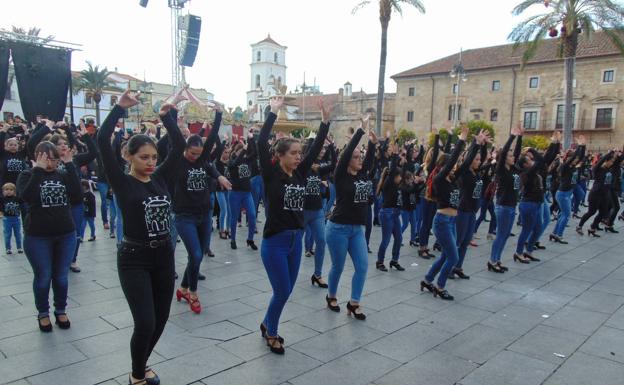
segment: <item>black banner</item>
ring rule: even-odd
[[[36,46],[24,43],[12,43],[11,48],[22,109],[27,121],[34,122],[37,115],[47,116],[50,120],[57,121],[62,120],[65,114],[71,73],[71,51]]]
[[[8,85],[9,56],[10,51],[7,42],[0,41],[0,109],[2,108],[6,93]]]

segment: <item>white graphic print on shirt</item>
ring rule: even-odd
[[[403,207],[403,195],[401,190],[398,191],[397,202],[397,207]]]
[[[305,194],[306,195],[320,195],[321,193],[321,180],[318,176],[314,175],[307,177],[306,183]]]
[[[372,193],[372,182],[363,180],[359,180],[354,182],[355,189],[354,198],[354,203],[363,203],[368,202],[369,198]]]
[[[4,206],[4,212],[5,216],[19,216],[20,214],[20,207],[18,203],[16,202],[6,202]]]
[[[22,160],[14,158],[10,159],[8,159],[6,163],[6,171],[9,172],[20,172],[24,170],[23,162]]]
[[[193,168],[188,170],[187,181],[187,191],[204,191],[207,187],[207,175],[206,171],[202,168],[197,169]]]
[[[58,162],[57,165],[57,170],[60,172],[66,172],[66,167],[64,162]]]
[[[414,193],[410,193],[409,196],[410,205],[412,206],[416,205],[416,194]]]
[[[481,198],[481,196],[483,185],[483,181],[479,179],[479,180],[476,181],[472,196],[472,199],[477,199]]]
[[[249,166],[245,163],[242,164],[238,166],[238,170],[239,178],[241,179],[245,178],[249,178],[251,176],[251,172]]]
[[[145,216],[145,221],[148,233],[148,237],[154,237],[166,234],[168,234],[170,229],[170,207],[171,203],[169,197],[165,196],[152,196],[143,201]]]
[[[449,203],[451,207],[456,208],[457,208],[459,203],[460,197],[460,193],[459,189],[455,189],[451,191],[449,199]]]
[[[65,185],[60,182],[56,181],[46,180],[40,186],[40,191],[41,207],[56,207],[63,206],[67,205],[67,200],[66,189]]]
[[[577,170],[572,173],[571,182],[572,185],[576,185],[578,181],[578,170]]]
[[[303,211],[304,201],[305,187],[300,185],[290,184],[285,185],[283,208],[284,210],[295,211]]]
[[[520,176],[519,175],[514,173],[512,176],[513,176],[513,180],[514,190],[520,190],[521,184]]]

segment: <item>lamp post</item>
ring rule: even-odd
[[[459,96],[461,88],[461,82],[464,82],[468,80],[462,62],[462,54],[464,50],[460,49],[459,60],[453,67],[449,75],[453,79],[457,78],[457,89],[455,93],[455,101],[453,113],[453,128],[456,128],[459,118],[459,112],[458,108]]]

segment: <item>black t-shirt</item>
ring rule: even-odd
[[[96,200],[95,196],[91,191],[83,193],[84,215],[85,217],[90,218],[95,218],[96,216]]]
[[[228,164],[228,170],[231,178],[232,188],[233,191],[251,192],[251,188],[250,179],[252,175],[252,165],[255,161],[255,159],[247,156],[244,151],[237,157],[232,158]]]
[[[334,175],[336,194],[336,206],[332,213],[330,220],[335,223],[339,224],[358,225],[366,225],[366,220],[367,208],[370,197],[373,193],[373,184],[369,177],[369,171],[373,164],[374,146],[371,141],[369,142],[364,162],[361,170],[354,175],[346,171],[352,155],[364,133],[363,129],[358,129],[351,139],[348,145],[341,153]]]
[[[70,162],[65,165],[67,172],[63,173],[56,171],[49,172],[37,167],[21,173],[18,178],[17,185],[18,197],[27,203],[29,208],[24,222],[25,233],[34,236],[54,236],[63,235],[76,230],[72,217],[70,203],[77,196],[81,196],[81,187],[74,165]]]
[[[304,208],[306,184],[306,178],[314,161],[320,152],[330,126],[322,123],[311,149],[290,176],[283,171],[279,163],[272,163],[268,141],[271,129],[277,117],[274,113],[270,113],[261,130],[258,140],[258,154],[260,161],[262,176],[265,186],[265,191],[267,218],[262,237],[267,238],[286,230],[302,229],[304,224],[303,212]]]
[[[110,139],[117,121],[124,114],[124,110],[119,106],[115,106],[103,123],[98,134],[97,141],[107,178],[112,187],[122,214],[124,237],[141,242],[166,238],[169,234],[172,225],[170,221],[171,199],[168,188],[168,182],[174,179],[178,172],[178,167],[185,145],[184,140],[176,123],[177,119],[177,111],[172,109],[168,114],[161,118],[166,128],[172,145],[171,150],[166,158],[151,176],[150,181],[144,182],[124,173],[116,158],[110,143]]]
[[[544,192],[542,176],[540,175],[539,171],[542,167],[543,163],[543,157],[535,151],[532,151],[534,158],[534,165],[527,170],[523,170],[521,174],[522,192],[522,201],[539,203],[544,201]]]
[[[183,213],[190,214],[206,214],[210,208],[210,178],[217,178],[220,176],[218,172],[212,164],[204,160],[199,160],[193,163],[183,157],[177,169],[173,200],[173,211],[177,214]]]
[[[402,204],[401,209],[407,211],[413,211],[420,202],[420,193],[424,187],[424,183],[413,183],[410,185],[402,184],[400,187]]]
[[[499,155],[496,167],[497,188],[496,195],[496,201],[498,205],[515,207],[517,204],[518,196],[520,191],[521,183],[519,172],[515,166],[513,165],[508,169],[505,165],[507,154],[515,137],[514,135],[511,135]],[[521,149],[522,137],[519,136],[516,143],[516,148],[514,152],[514,156],[517,161]]]
[[[479,199],[481,198],[484,186],[483,182],[479,175],[477,175],[472,172],[466,172],[458,180],[458,184],[460,188],[460,197],[459,210],[466,212],[477,212],[479,208]]]
[[[9,217],[16,217],[21,216],[20,201],[15,195],[11,197],[0,197],[0,204],[1,210],[4,214],[4,216]]]
[[[454,178],[450,182],[447,178],[454,167],[464,147],[465,143],[463,140],[458,140],[452,153],[450,158],[442,168],[437,172],[433,178],[433,192],[436,199],[438,209],[452,208],[457,209],[459,205],[460,191]]]
[[[311,169],[307,175],[305,183],[305,197],[304,210],[319,210],[323,208],[322,187],[322,183],[325,177],[334,169],[334,165],[330,163],[319,163],[315,162],[318,166],[318,170]]]

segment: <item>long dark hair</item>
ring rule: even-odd
[[[132,136],[128,142],[127,146],[128,154],[130,155],[134,155],[138,152],[140,148],[146,145],[151,145],[154,149],[158,149],[155,143],[148,135],[142,134],[138,134]]]

